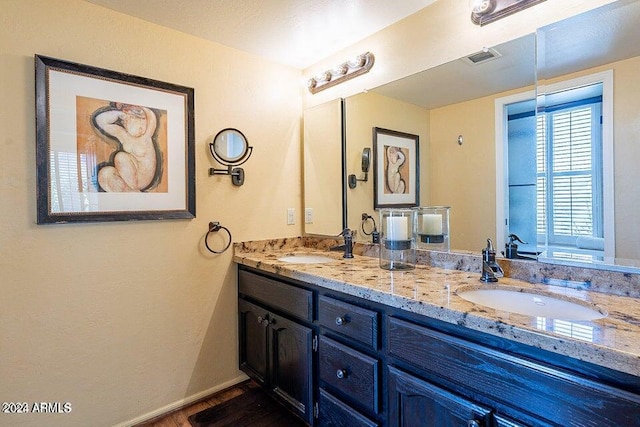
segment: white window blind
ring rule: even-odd
[[[537,219],[538,235],[547,233],[547,241],[551,244],[574,245],[577,236],[589,236],[602,237],[602,187],[601,183],[602,157],[600,121],[601,113],[601,102],[596,102],[564,108],[538,115],[537,122],[538,129],[537,160],[538,183],[537,198]]]

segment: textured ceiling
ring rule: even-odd
[[[223,0],[86,0],[92,3],[151,22],[260,56],[272,61],[303,69],[435,2],[433,0]]]

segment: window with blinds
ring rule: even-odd
[[[537,174],[537,223],[538,235],[545,236],[550,245],[575,245],[577,236],[603,237],[602,184],[602,161],[601,96],[571,102],[547,108],[545,112],[537,116],[537,148],[536,152]]]

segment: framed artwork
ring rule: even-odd
[[[194,89],[186,87],[48,57],[35,55],[36,101],[37,224],[101,221],[176,219],[195,218]]]
[[[416,207],[419,203],[419,136],[391,130],[373,127],[374,167],[374,209],[392,207],[405,208]]]

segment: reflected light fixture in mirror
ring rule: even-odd
[[[510,15],[532,6],[546,0],[469,0],[469,6],[471,10],[471,19],[474,24],[482,26],[499,19]]]
[[[355,77],[367,73],[371,68],[376,60],[371,52],[367,52],[357,56],[353,59],[338,65],[329,70],[324,71],[311,78],[307,82],[307,86],[312,95],[324,89],[331,87]]]

